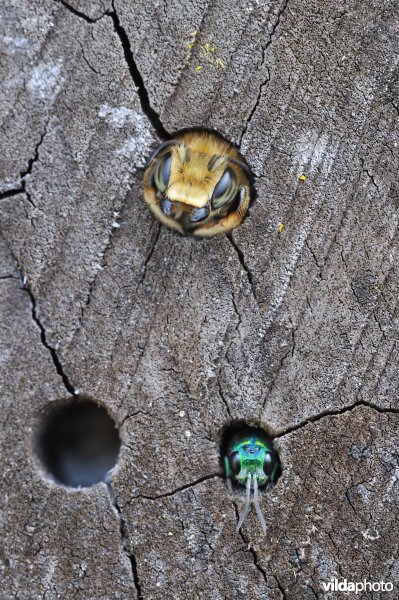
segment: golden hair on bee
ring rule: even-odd
[[[250,185],[249,180],[250,170],[236,148],[216,133],[198,130],[193,130],[177,134],[174,139],[161,144],[150,159],[144,175],[144,198],[155,217],[168,227],[182,234],[189,234],[199,237],[212,237],[220,233],[228,233],[242,222],[247,212],[250,202]]]

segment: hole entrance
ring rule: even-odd
[[[102,481],[106,481],[108,473],[116,464],[121,444],[116,424],[105,409],[94,402],[89,400],[79,400],[53,409],[44,419],[36,441],[37,452],[48,473],[56,482],[72,487],[88,487]]]
[[[246,477],[250,471],[257,473],[260,487],[274,487],[282,473],[282,467],[280,457],[273,443],[273,437],[264,428],[252,426],[240,421],[232,424],[222,431],[220,447],[220,463],[225,477],[229,477],[233,488],[242,488],[246,483]]]

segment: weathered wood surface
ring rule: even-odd
[[[169,2],[21,2],[14,0],[3,7],[2,33],[1,226],[2,231],[1,314],[2,598],[135,598],[260,598],[264,599],[325,597],[321,584],[332,577],[392,581],[397,589],[398,415],[398,108],[397,47],[399,15],[394,1],[298,2],[215,1],[190,3]],[[141,169],[162,133],[197,125],[214,128],[239,145],[254,171],[257,199],[243,225],[231,237],[202,241],[182,238],[157,225],[142,202]],[[76,391],[105,405],[120,426],[123,445],[111,496],[103,483],[81,492],[48,483],[32,452],[32,437],[43,409]],[[262,499],[269,530],[264,538],[254,515],[249,516],[241,536],[235,532],[236,511],[219,474],[219,431],[233,419],[260,421],[277,433],[284,472],[275,490]]]

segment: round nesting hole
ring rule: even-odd
[[[89,400],[79,400],[53,409],[45,418],[40,429],[36,444],[39,457],[50,475],[56,482],[75,488],[88,487],[102,481],[106,481],[108,473],[116,464],[121,444],[116,424],[105,409],[94,402]]]

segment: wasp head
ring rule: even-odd
[[[246,500],[237,525],[237,530],[240,529],[247,515],[252,501],[264,533],[266,529],[266,524],[259,503],[258,487],[265,487],[269,489],[274,486],[281,473],[281,465],[278,453],[273,447],[272,440],[262,433],[258,435],[253,428],[247,428],[246,432],[242,431],[233,436],[232,440],[225,447],[223,455],[228,488],[231,495],[233,490],[231,481],[246,487]],[[251,489],[253,489],[253,497],[251,501]]]
[[[234,480],[243,485],[245,485],[249,475],[252,476],[256,475],[257,480],[260,486],[265,485],[268,483],[275,484],[279,464],[279,460],[277,454],[273,448],[260,439],[253,437],[240,442],[233,447],[227,458],[230,473]]]

